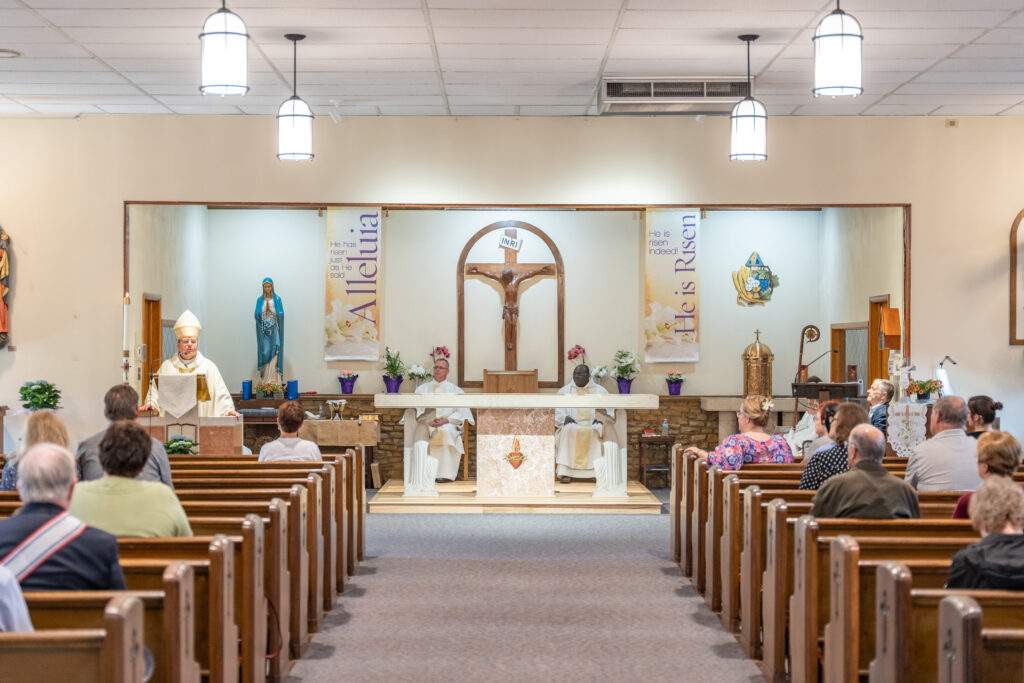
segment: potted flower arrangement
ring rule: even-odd
[[[591,368],[591,376],[595,382],[600,383],[609,377],[610,373],[608,366],[604,365],[599,365]]]
[[[418,384],[432,377],[432,372],[419,364],[414,364],[408,368],[408,377]]]
[[[926,380],[912,380],[908,385],[906,393],[916,395],[918,402],[925,402],[929,401],[932,395],[939,392],[942,386],[942,381],[935,379],[928,379]]]
[[[620,350],[615,353],[612,363],[612,374],[615,376],[620,394],[629,394],[633,380],[639,372],[639,358],[632,352],[624,350]]]
[[[684,380],[682,373],[678,372],[669,372],[665,377],[668,389],[668,394],[672,396],[676,396],[680,395],[680,391]]]
[[[586,364],[586,352],[585,348],[578,344],[576,344],[567,352],[567,359],[570,361],[580,360],[578,364]]]
[[[23,408],[33,412],[46,409],[54,410],[60,407],[61,391],[57,386],[45,380],[37,380],[24,383],[19,389],[19,393]]]
[[[387,393],[398,393],[406,370],[406,366],[400,357],[400,353],[392,350],[386,346],[384,358],[384,372],[383,379]]]
[[[350,371],[343,371],[339,373],[338,379],[340,383],[342,394],[353,394],[355,384],[358,379],[359,375]]]
[[[171,438],[164,444],[166,452],[170,455],[193,455],[197,454],[198,450],[197,444],[190,439],[182,435],[178,435]]]
[[[261,382],[254,386],[254,391],[258,397],[265,399],[271,399],[277,397],[283,397],[284,392],[284,388],[282,384],[271,382]]]
[[[450,362],[450,352],[447,346],[435,346],[430,355],[432,360],[436,362],[439,359],[444,359]]]

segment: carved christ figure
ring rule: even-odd
[[[519,310],[518,303],[520,285],[530,278],[545,275],[557,275],[555,264],[528,264],[502,263],[500,264],[466,264],[466,274],[479,276],[496,281],[502,290],[505,356],[505,370],[516,370],[517,360],[518,317]]]

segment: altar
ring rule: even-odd
[[[661,502],[638,482],[627,482],[625,445],[602,458],[597,481],[576,481],[559,485],[555,480],[555,408],[587,408],[613,410],[625,434],[625,411],[632,409],[654,409],[658,407],[658,396],[643,394],[577,395],[472,393],[468,394],[377,394],[374,398],[374,407],[413,411],[417,409],[468,408],[474,412],[477,428],[477,479],[439,484],[435,492],[410,491],[410,464],[406,455],[402,483],[390,479],[369,504],[370,512],[554,512],[661,513]]]

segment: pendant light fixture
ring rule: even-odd
[[[247,82],[247,48],[248,36],[245,25],[239,16],[226,9],[226,0],[222,0],[222,7],[208,17],[204,23],[200,38],[202,52],[201,67],[202,71],[200,90],[203,94],[226,95],[245,95],[249,89]]]
[[[821,20],[812,39],[815,53],[815,78],[813,92],[815,96],[856,96],[862,93],[862,50],[863,36],[860,24],[853,16],[841,10],[837,1],[835,10]]]
[[[312,149],[312,126],[314,117],[307,103],[297,96],[297,43],[306,37],[302,34],[285,34],[285,38],[293,42],[293,95],[282,104],[277,114],[278,126],[278,158],[282,160],[311,160],[314,156]]]
[[[735,105],[731,113],[731,144],[730,159],[744,161],[761,161],[767,159],[767,115],[765,105],[752,97],[750,55],[750,44],[760,36],[752,34],[745,34],[737,37],[746,43],[747,51],[747,96]]]

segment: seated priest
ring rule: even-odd
[[[437,483],[454,481],[457,477],[464,450],[462,436],[464,422],[474,423],[472,413],[467,408],[447,408],[433,409],[417,408],[416,413],[416,425],[413,438],[412,455],[414,463],[423,463],[428,456],[437,461],[436,474],[435,478]],[[449,363],[447,359],[439,356],[434,360],[433,379],[420,385],[416,390],[415,394],[464,394],[463,390],[447,379],[449,371]]]
[[[595,478],[595,461],[601,457],[606,443],[610,448],[618,448],[613,411],[588,408],[557,408],[555,412],[556,431],[555,436],[555,448],[556,475],[562,483],[569,483],[572,479]],[[589,366],[581,364],[574,369],[571,382],[559,390],[558,395],[604,395],[609,394],[605,388],[593,382]]]
[[[198,340],[202,327],[200,322],[190,310],[186,310],[175,323],[174,332],[177,339],[177,353],[164,361],[158,371],[157,375],[194,374],[205,377],[205,387],[201,382],[198,386],[198,417],[211,417],[240,416],[235,410],[231,395],[216,365],[198,351]],[[157,381],[151,381],[146,404],[142,410],[156,410],[163,413],[160,407]]]

